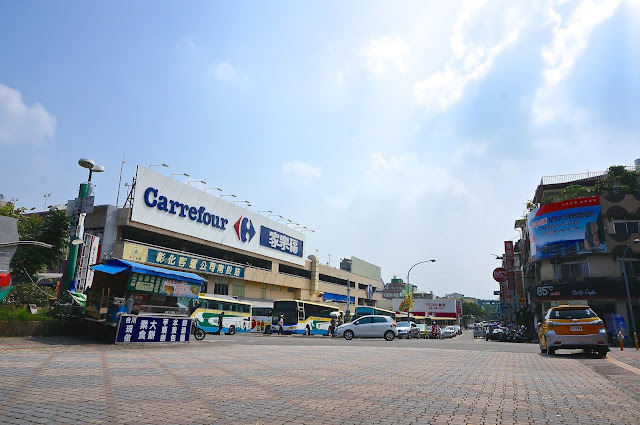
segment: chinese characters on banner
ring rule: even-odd
[[[129,280],[127,289],[131,291],[160,294],[170,296],[198,299],[201,287],[200,284],[196,284],[168,279],[163,277],[137,273],[131,273]]]
[[[116,337],[116,344],[129,343],[147,343],[170,342],[188,342],[190,333],[191,319],[187,318],[170,318],[159,316],[146,316],[122,314],[120,317]]]
[[[303,241],[292,237],[261,225],[260,238],[260,245],[300,257],[302,257],[303,251]]]
[[[508,272],[508,291],[515,291],[515,276],[514,269],[515,265],[514,260],[514,254],[513,241],[504,241],[505,253],[505,262],[506,268]],[[509,292],[512,294],[514,292]]]
[[[197,271],[226,276],[243,279],[244,277],[244,267],[226,264],[219,262],[192,257],[154,249],[148,249],[147,258],[147,263],[170,266],[191,271]]]

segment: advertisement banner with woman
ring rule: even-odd
[[[533,210],[527,216],[532,261],[559,256],[598,252],[606,252],[606,247],[604,227],[600,213],[601,209],[599,197],[588,197],[549,204]]]

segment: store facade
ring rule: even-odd
[[[368,272],[366,276],[320,264],[315,255],[306,255],[306,235],[285,225],[143,167],[138,167],[134,187],[125,208],[115,209],[111,206],[98,206],[85,220],[86,231],[101,235],[102,244],[101,259],[115,258],[183,272],[194,273],[204,278],[203,289],[204,293],[231,296],[243,300],[259,300],[296,299],[337,304],[344,310],[348,295],[352,311],[355,305],[374,305],[381,299],[382,281]]]

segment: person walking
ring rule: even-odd
[[[337,326],[338,328],[345,323],[344,322],[344,321],[342,313],[341,313],[339,317],[337,322]]]
[[[221,335],[223,326],[223,317],[224,315],[222,311],[219,315],[218,320],[218,329],[216,333],[217,335]]]
[[[327,335],[331,335],[332,338],[335,337],[336,320],[335,317],[332,317],[330,322],[329,331]]]
[[[284,318],[282,314],[279,316],[278,327],[279,325],[278,335],[284,335]]]

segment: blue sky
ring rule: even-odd
[[[44,209],[44,193],[52,193],[47,204],[62,204],[76,196],[79,185],[88,175],[76,162],[85,156],[106,167],[106,173],[94,175],[96,202],[115,204],[123,155],[123,183],[132,181],[136,165],[170,164],[162,173],[183,173],[251,202],[253,211],[270,210],[316,231],[307,235],[307,252],[337,268],[340,258],[354,256],[381,266],[385,283],[395,276],[405,279],[411,265],[433,257],[438,261],[414,267],[409,280],[421,290],[489,298],[498,287],[490,273],[499,263],[490,255],[503,253],[503,241],[518,237],[514,227],[542,176],[604,170],[611,165],[631,165],[640,155],[640,1],[555,1],[391,2],[374,1],[278,2],[27,2],[0,2],[0,147],[4,161],[0,193],[27,208]]]

